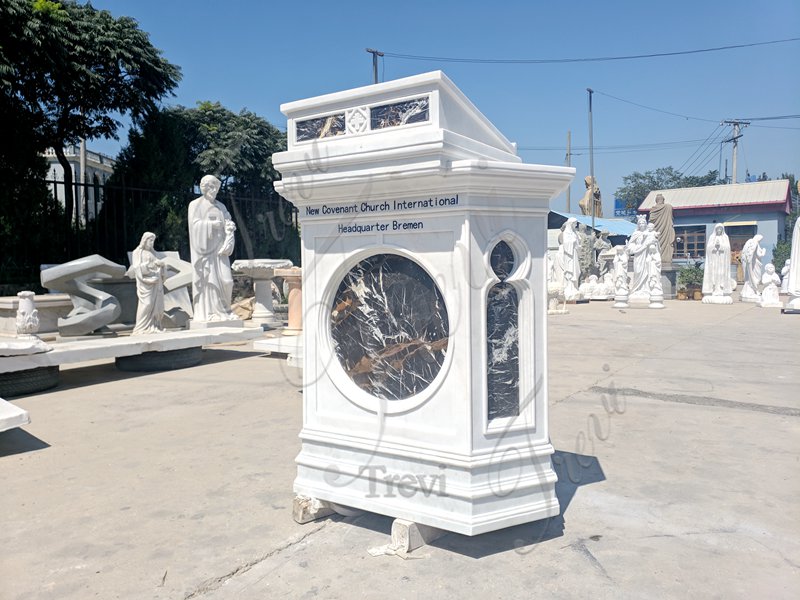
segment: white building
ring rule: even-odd
[[[99,188],[104,185],[114,170],[115,160],[106,155],[86,149],[82,161],[81,152],[81,147],[76,144],[63,148],[71,168],[75,192],[76,205],[81,222],[95,218],[102,206],[102,194]],[[63,184],[64,178],[64,169],[58,161],[54,149],[50,148],[45,151],[44,156],[48,163],[48,185],[55,198],[64,203],[65,192]]]

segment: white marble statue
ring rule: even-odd
[[[145,232],[142,236],[139,246],[132,252],[131,267],[128,274],[135,276],[138,302],[136,316],[136,323],[131,335],[137,335],[162,332],[164,329],[162,324],[165,310],[164,291],[164,281],[166,277],[165,263],[156,256],[154,248],[155,234],[151,232]]]
[[[233,280],[229,259],[234,247],[234,232],[237,228],[226,207],[215,199],[221,185],[219,179],[211,175],[206,175],[201,179],[200,188],[203,195],[190,203],[188,210],[189,232],[193,272],[193,322],[237,321],[237,317],[231,311]]]
[[[567,221],[563,237],[563,260],[564,282],[564,293],[567,301],[575,300],[579,298],[578,282],[580,277],[580,243],[576,228],[577,221],[574,217],[570,217]]]
[[[580,284],[579,289],[580,294],[582,298],[591,298],[594,294],[596,290],[598,283],[598,276],[594,274],[590,274],[584,282]]]
[[[740,297],[741,301],[758,303],[761,299],[759,289],[763,270],[762,263],[762,259],[766,253],[766,249],[759,244],[763,238],[762,234],[757,234],[745,243],[741,253],[741,258],[745,279],[744,286]]]
[[[595,257],[594,261],[598,269],[601,280],[605,274],[609,272],[613,261],[613,248],[611,243],[608,239],[609,232],[606,230],[600,231],[600,235],[594,242]]]
[[[662,258],[658,238],[658,233],[649,228],[648,243],[646,253],[647,285],[649,296],[649,308],[664,308],[663,301],[663,289],[661,277],[662,263]]]
[[[787,292],[792,298],[786,307],[793,310],[800,310],[800,219],[797,219],[793,228],[792,243],[789,262],[790,266],[787,276],[788,282],[786,286]]]
[[[655,232],[647,230],[647,222],[645,216],[641,215],[637,218],[637,228],[628,240],[626,246],[627,254],[633,258],[633,273],[631,282],[629,288],[629,298],[632,300],[649,301],[650,293],[648,282],[647,251],[650,244],[654,241],[657,243]]]
[[[613,282],[614,290],[615,308],[624,308],[628,306],[629,286],[628,269],[629,257],[626,246],[617,246],[613,266]]]
[[[788,287],[789,279],[788,275],[791,267],[791,258],[786,259],[785,263],[781,271],[781,276],[780,274],[782,280],[780,290],[780,294],[788,294]]]
[[[762,276],[761,282],[764,287],[761,294],[761,300],[759,304],[760,307],[771,307],[782,308],[783,304],[780,299],[780,293],[779,286],[781,281],[779,276],[776,272],[774,265],[771,262],[764,266],[764,273]]]
[[[707,241],[702,290],[703,294],[703,303],[710,304],[732,304],[731,295],[736,286],[736,282],[731,276],[731,250],[730,241],[723,224],[717,223]]]

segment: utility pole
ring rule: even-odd
[[[593,231],[595,227],[595,183],[593,157],[593,135],[592,112],[592,98],[593,90],[590,88],[586,88],[589,95],[589,143],[590,165],[591,191],[590,197],[592,221],[591,224]]]
[[[373,72],[373,83],[376,84],[378,83],[378,56],[383,57],[384,53],[380,51],[371,48],[367,48],[365,51],[372,54]]]
[[[723,141],[723,143],[729,142],[733,142],[732,165],[732,183],[737,183],[737,158],[738,140],[744,135],[740,133],[740,128],[742,125],[746,126],[750,124],[750,121],[731,120],[727,120],[722,122],[733,126],[733,134],[731,138]]]
[[[568,129],[567,136],[566,166],[571,167],[571,131]],[[571,184],[566,191],[566,212],[569,213],[571,212],[571,194],[570,196],[571,188]]]

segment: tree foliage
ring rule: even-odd
[[[114,118],[119,114],[130,114],[135,120],[152,111],[159,100],[176,86],[180,77],[179,68],[165,60],[133,18],[127,17],[114,18],[111,13],[69,0],[3,0],[0,9],[3,24],[0,40],[0,82],[7,119],[24,118],[30,127],[31,145],[40,151],[52,146],[65,172],[66,191],[65,210],[68,218],[72,211],[72,174],[63,150],[64,146],[86,139],[115,137],[120,123]]]
[[[299,260],[299,238],[292,224],[291,206],[274,194],[273,181],[279,177],[271,162],[272,154],[287,148],[285,135],[261,117],[247,110],[236,113],[215,102],[198,102],[197,108],[175,107],[153,112],[131,129],[128,144],[118,156],[114,174],[109,182],[113,186],[123,186],[172,191],[160,195],[158,201],[135,210],[149,223],[157,223],[150,229],[159,236],[158,243],[164,248],[186,248],[186,213],[190,192],[204,174],[215,174],[223,183],[219,197],[228,207],[239,226],[243,252],[249,257],[287,257],[295,261]]]
[[[623,185],[615,191],[615,197],[625,201],[626,208],[637,209],[652,190],[670,189],[689,187],[699,187],[719,184],[718,171],[709,171],[705,176],[685,176],[670,166],[642,173],[636,172],[623,177]]]
[[[789,179],[790,193],[792,197],[792,212],[786,217],[785,228],[783,238],[777,242],[773,248],[773,254],[772,261],[776,269],[779,273],[785,264],[785,261],[790,258],[794,227],[795,223],[800,216],[800,199],[794,174],[783,173],[779,179]]]

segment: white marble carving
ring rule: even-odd
[[[299,209],[303,249],[303,425],[294,491],[298,495],[472,535],[559,514],[547,421],[546,316],[546,228],[550,200],[567,187],[575,171],[570,168],[523,164],[514,147],[440,71],[282,105],[288,119],[288,151],[273,155],[274,166],[284,175],[275,188]],[[296,124],[362,106],[370,107],[371,134],[316,137],[313,146],[297,139]],[[573,221],[564,236],[565,275],[577,294],[578,250]]]
[[[723,224],[717,223],[714,228],[706,243],[706,254],[704,268],[702,288],[703,298],[702,302],[706,304],[732,304],[733,301],[731,295],[737,284],[731,276],[731,245]]]
[[[780,294],[788,294],[789,274],[791,267],[791,259],[787,258],[784,265],[781,271],[781,279]]]
[[[649,302],[650,298],[648,263],[648,249],[655,236],[654,232],[647,230],[648,224],[644,215],[639,215],[637,219],[637,228],[628,240],[626,247],[628,255],[633,258],[633,272],[629,290],[629,301]]]
[[[18,308],[16,316],[16,331],[18,336],[31,336],[36,334],[39,330],[39,320],[38,311],[35,306],[34,298],[35,294],[31,291],[22,291],[17,293],[18,300]]]
[[[231,312],[233,281],[229,258],[234,248],[234,234],[236,227],[227,209],[216,197],[221,185],[219,179],[211,175],[206,175],[201,179],[200,188],[203,195],[189,203],[188,214],[191,258],[194,274],[192,283],[193,299],[193,312],[192,327],[203,326],[207,323],[240,325],[241,321]]]
[[[662,259],[661,252],[659,248],[658,235],[650,229],[649,231],[653,234],[648,237],[649,242],[647,247],[646,256],[647,278],[647,284],[649,292],[649,308],[658,309],[664,308],[663,299],[664,301],[661,275],[662,263]]]
[[[126,268],[95,254],[43,270],[40,275],[42,287],[58,290],[69,294],[74,307],[67,317],[58,319],[59,333],[63,336],[73,336],[89,334],[110,324],[121,315],[121,308],[118,300],[112,295],[92,287],[86,282],[91,279],[120,278],[125,274]]]
[[[567,221],[563,236],[563,241],[561,247],[564,282],[564,294],[567,301],[577,300],[580,296],[578,285],[581,273],[580,268],[580,240],[576,229],[577,221],[574,217],[570,217]]]
[[[615,295],[614,277],[611,272],[606,272],[602,277],[598,285],[598,295],[602,295],[604,300],[613,299]]]
[[[566,298],[565,298],[563,285],[560,285],[554,282],[548,282],[548,315],[557,315],[570,314],[566,306]]]
[[[615,303],[613,308],[627,308],[629,295],[629,279],[628,272],[629,256],[627,250],[627,246],[617,246],[615,249],[615,255],[613,263],[613,275],[614,297]]]
[[[284,284],[286,288],[286,295],[288,307],[287,324],[283,331],[283,335],[294,336],[302,333],[303,310],[302,305],[302,269],[299,267],[276,269],[275,275],[284,278]]]
[[[766,249],[759,244],[763,238],[762,234],[757,234],[746,242],[741,253],[741,259],[744,272],[744,285],[740,297],[741,301],[757,303],[761,302],[761,297],[759,289],[763,271],[762,260],[766,253]]]
[[[792,298],[786,306],[793,310],[800,310],[800,219],[797,219],[793,227],[792,242],[790,257],[790,267],[787,275],[788,281],[786,288],[788,293]]]
[[[579,291],[582,298],[599,299],[594,297],[598,292],[598,286],[602,284],[596,274],[591,274],[579,287]]]
[[[276,326],[283,322],[274,314],[273,294],[275,270],[291,268],[293,266],[291,261],[287,259],[245,259],[235,261],[232,266],[233,272],[242,274],[251,277],[254,285],[255,303],[251,320],[267,325]]]
[[[783,304],[780,299],[780,291],[779,286],[781,282],[780,277],[776,272],[774,265],[771,262],[764,266],[764,272],[762,276],[761,282],[764,287],[761,293],[761,300],[758,305],[765,308],[783,308]]]
[[[128,272],[129,276],[133,276],[136,281],[137,295],[138,301],[135,326],[132,335],[163,332],[163,319],[165,311],[165,302],[164,285],[166,274],[164,262],[158,258],[154,249],[155,234],[146,231],[142,236],[139,246],[132,253],[131,267]]]

